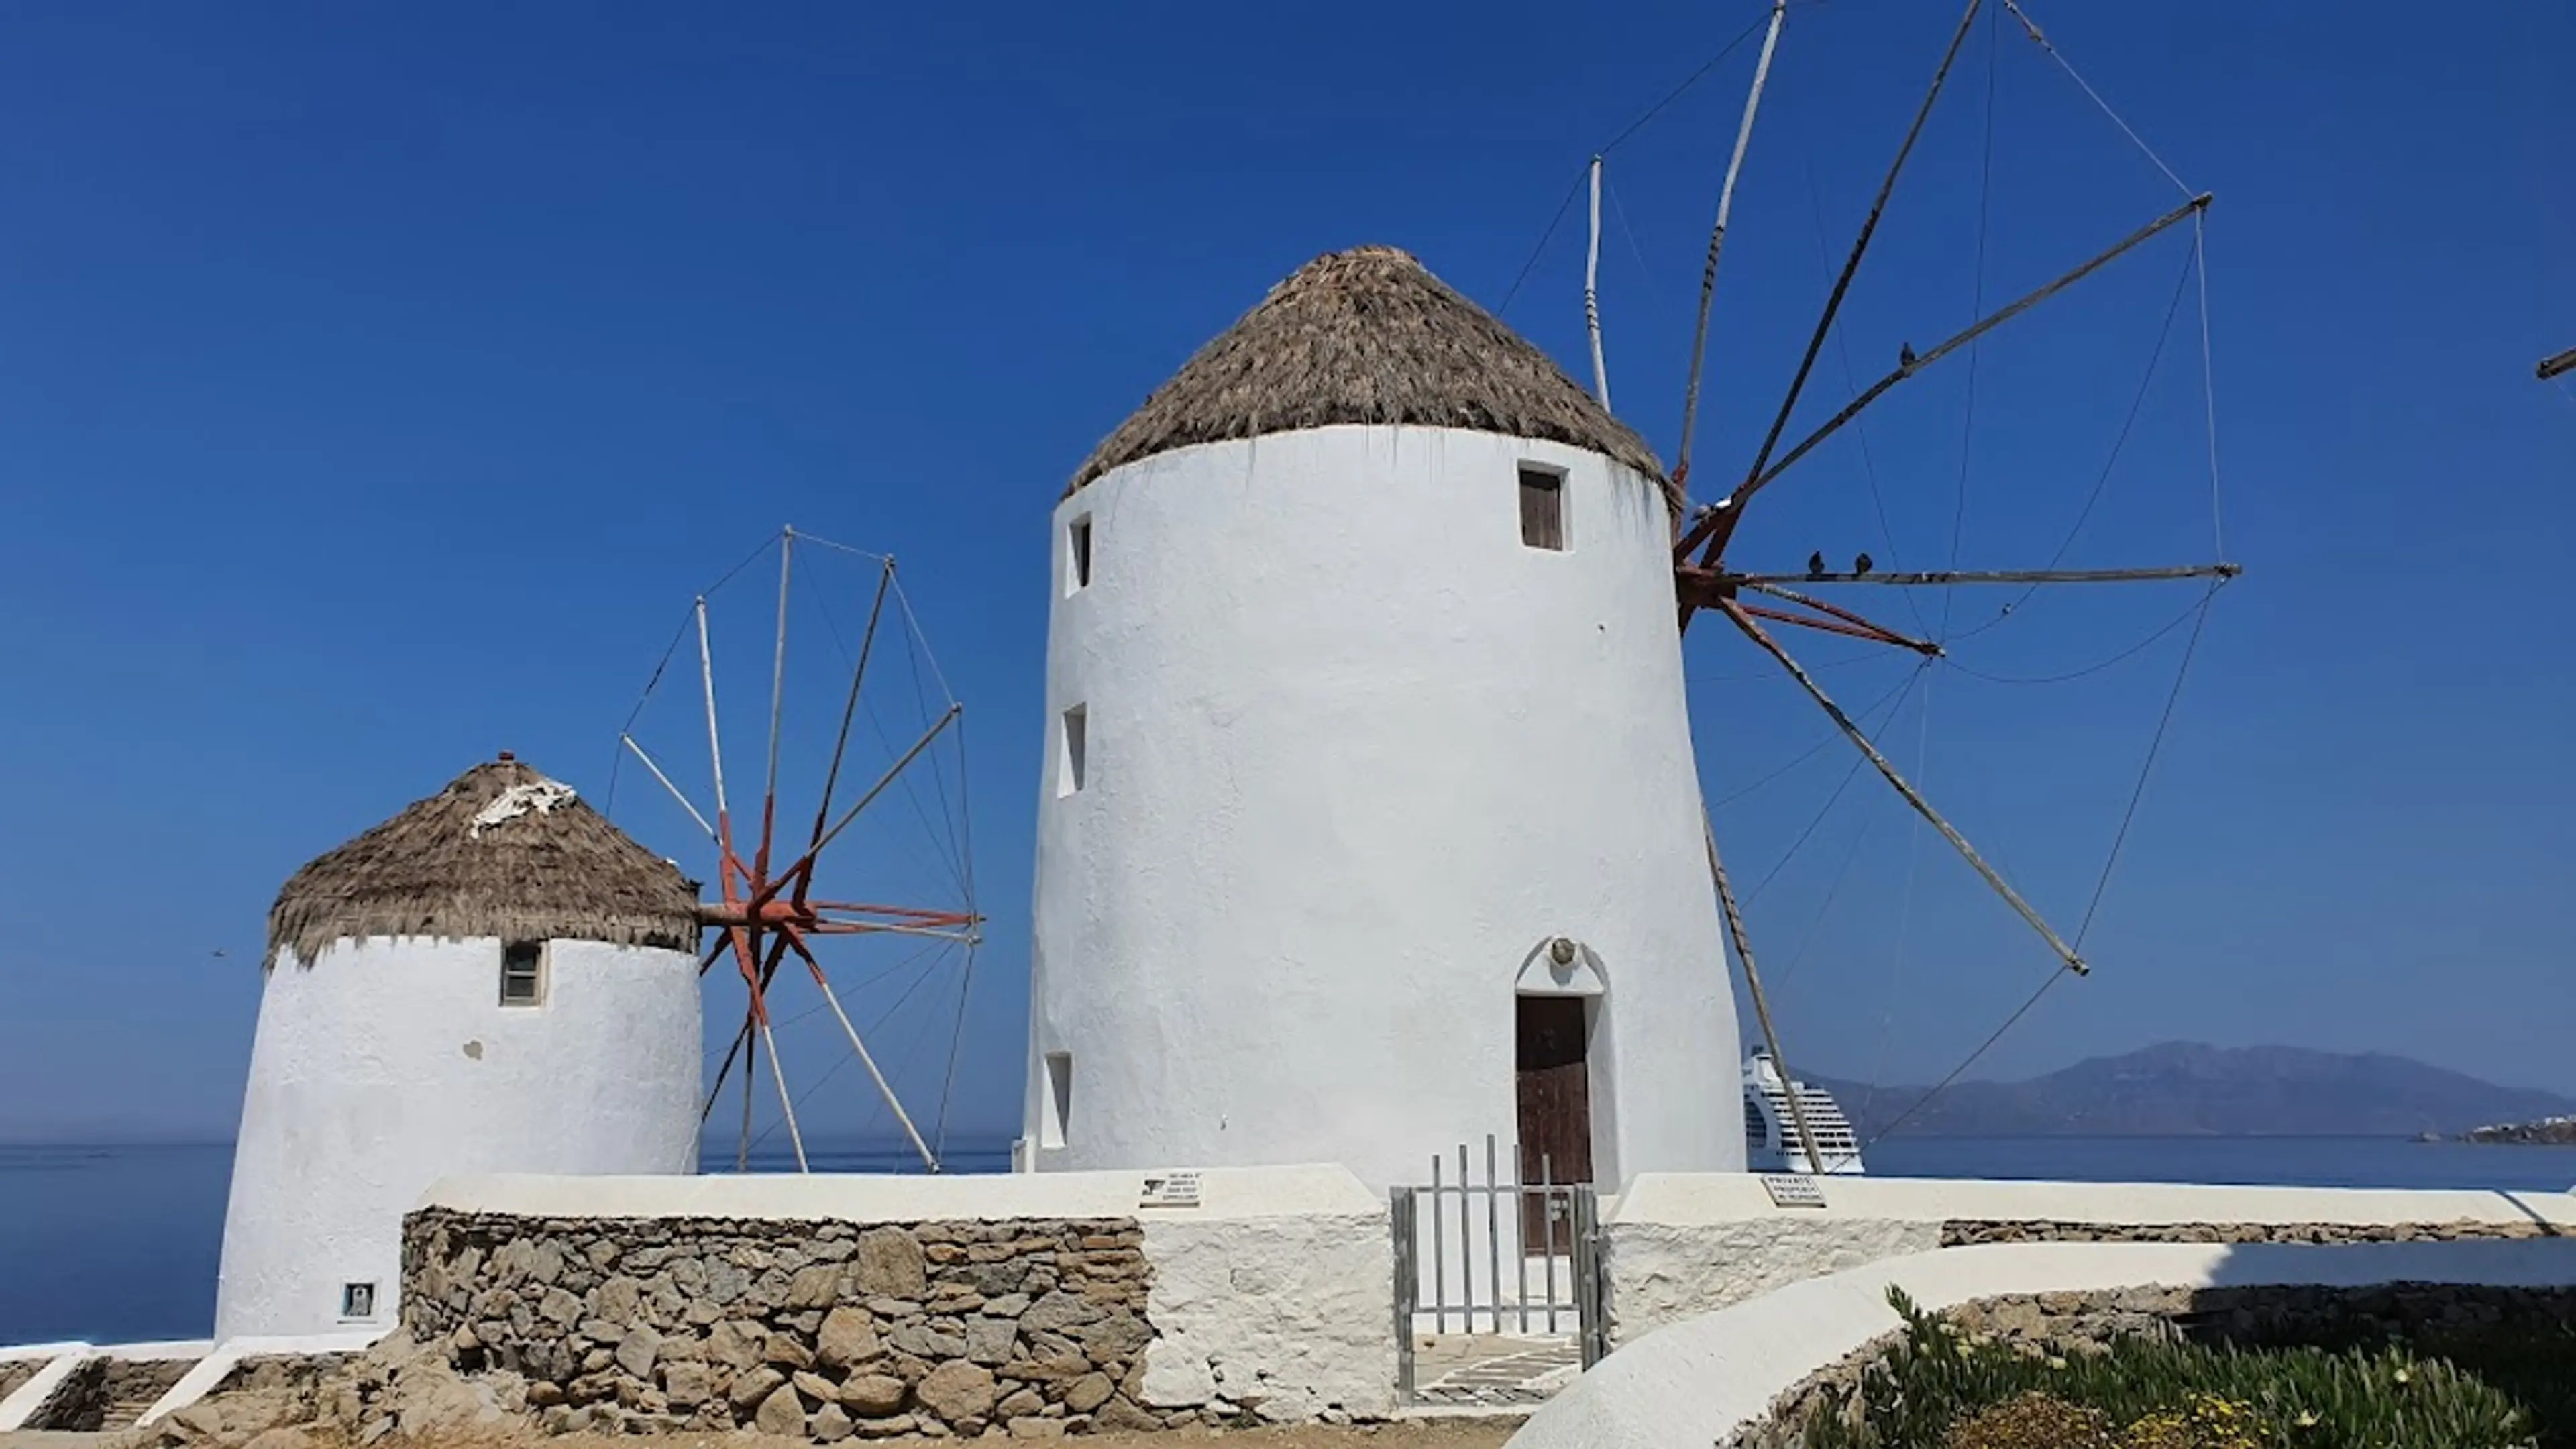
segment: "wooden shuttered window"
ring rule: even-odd
[[[1521,534],[1525,547],[1561,552],[1565,547],[1563,496],[1563,476],[1552,470],[1525,464],[1519,468],[1519,491]]]

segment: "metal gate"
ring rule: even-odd
[[[1394,1257],[1394,1325],[1399,1346],[1398,1389],[1402,1403],[1416,1398],[1416,1353],[1422,1339],[1450,1334],[1569,1338],[1587,1369],[1607,1352],[1597,1252],[1597,1201],[1590,1183],[1554,1183],[1543,1159],[1530,1182],[1521,1182],[1517,1147],[1512,1150],[1514,1172],[1501,1176],[1497,1140],[1486,1137],[1482,1181],[1474,1180],[1468,1147],[1460,1145],[1453,1165],[1433,1157],[1429,1184],[1394,1188],[1390,1201]]]

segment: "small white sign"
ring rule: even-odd
[[[1171,1173],[1144,1179],[1139,1206],[1143,1208],[1191,1208],[1201,1204],[1201,1179],[1197,1170]]]
[[[1759,1175],[1776,1208],[1824,1208],[1826,1204],[1821,1185],[1813,1175],[1767,1173]]]

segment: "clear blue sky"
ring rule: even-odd
[[[12,5],[0,24],[0,868],[0,1126],[228,1128],[252,1034],[263,911],[293,868],[504,745],[596,796],[617,728],[689,595],[782,522],[896,554],[973,728],[978,865],[995,923],[968,1020],[959,1123],[1004,1126],[1017,1114],[1031,817],[1037,800],[1048,509],[1080,456],[1201,342],[1312,253],[1369,240],[1402,244],[1487,306],[1501,306],[1583,160],[1762,13],[1759,3],[1512,4],[889,7]],[[2168,1037],[2401,1051],[2505,1080],[2576,1092],[2567,932],[2571,612],[2560,575],[2575,520],[2576,400],[2531,379],[2533,359],[2576,341],[2576,10],[2522,0],[2455,27],[2420,6],[2040,5],[2064,51],[2193,186],[2214,190],[2209,273],[2228,553],[2251,571],[2221,598],[2089,949],[2100,971],[2055,993],[1979,1070],[2008,1076]],[[2178,234],[2002,334],[1976,360],[1944,362],[1763,498],[1735,557],[1776,566],[1863,549],[1918,565],[2044,562],[2099,476],[2189,251]],[[1972,315],[1982,208],[1989,303],[2028,287],[2171,204],[2175,192],[2007,21],[1975,34],[1818,375],[1810,416]],[[1794,1052],[1837,1074],[1919,1079],[1947,1070],[2046,970],[2040,948],[1863,777],[1752,904]],[[1701,478],[1742,467],[1956,10],[1946,4],[1838,0],[1793,11],[1725,260]],[[2183,644],[2174,632],[2114,668],[2044,689],[1938,668],[1901,701],[1885,739],[2053,916],[2080,918]],[[1752,54],[1748,45],[1614,152],[1603,304],[1620,409],[1671,457],[1698,256]],[[2066,557],[2087,564],[2200,560],[2212,548],[2195,308],[2188,296],[2100,506]],[[1822,722],[1739,641],[1704,620],[1686,642],[1707,792],[1733,797],[1816,743]],[[1957,646],[1957,663],[1987,676],[2064,674],[2119,654],[2191,602],[2169,589],[2043,599]],[[1718,812],[1748,888],[1806,831],[1848,767],[1836,744]],[[1568,216],[1511,302],[1510,320],[1580,370],[1579,216]],[[1813,636],[1793,641],[1857,707],[1907,668]],[[1960,598],[1951,633],[1991,619],[1993,599]]]

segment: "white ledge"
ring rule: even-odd
[[[604,1177],[595,1176],[509,1175],[450,1177],[433,1185],[419,1205],[455,1211],[537,1217],[621,1219],[688,1217],[747,1220],[886,1222],[1039,1218],[1133,1218],[1147,1223],[1306,1215],[1384,1214],[1385,1204],[1339,1164],[1250,1168],[1210,1168],[1201,1173],[1201,1206],[1141,1208],[1143,1183],[1157,1173],[1138,1171],[940,1175],[795,1174]]]
[[[1647,1174],[1632,1179],[1604,1219],[1605,1226],[1636,1224],[1695,1226],[1768,1218],[1878,1219],[1910,1221],[2054,1221],[2135,1227],[2188,1223],[2268,1224],[2319,1223],[2360,1226],[2470,1222],[2576,1228],[2576,1193],[2475,1190],[2350,1189],[2192,1184],[2141,1184],[1834,1176],[1823,1179],[1824,1209],[1775,1207],[1757,1174]]]

